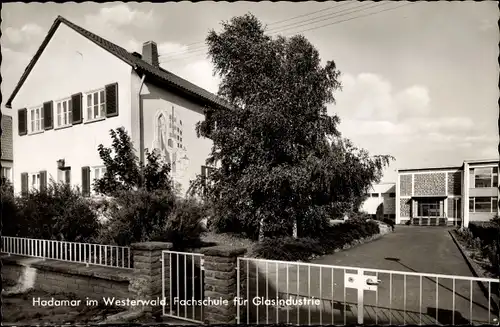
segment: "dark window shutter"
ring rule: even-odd
[[[118,116],[118,84],[116,83],[112,83],[114,84],[109,84],[105,86],[105,92],[106,112],[106,117],[111,117]]]
[[[53,102],[51,101],[47,102],[46,101],[43,105],[44,121],[44,129],[47,130],[52,129],[53,127]]]
[[[64,172],[65,176],[65,183],[70,184],[71,184],[71,170],[69,169]]]
[[[47,189],[47,171],[40,171],[40,191],[43,192]]]
[[[90,167],[86,166],[84,167],[82,167],[82,195],[85,196],[90,196]]]
[[[82,122],[82,115],[83,117],[82,110],[82,93],[78,93],[71,96],[72,110],[72,124],[74,125],[83,123]]]
[[[204,177],[208,176],[207,175],[207,170],[206,168],[208,167],[204,166],[201,166],[201,175]]]
[[[23,109],[19,109],[18,112],[18,131],[19,135],[26,135],[27,133],[27,126],[28,128],[27,121],[27,109],[25,108]]]
[[[28,195],[29,190],[28,173],[21,173],[21,195],[24,196]]]

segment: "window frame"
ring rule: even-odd
[[[475,167],[471,169],[473,170],[473,176],[472,180],[474,184],[473,186],[471,185],[472,188],[488,188],[497,187],[498,185],[498,170],[494,171],[496,167]],[[483,177],[479,179],[481,181],[485,181],[489,180],[489,183],[485,184],[490,186],[483,186],[480,182],[480,186],[478,186],[477,180],[478,182],[478,176],[482,176]],[[488,179],[486,173],[478,174],[477,175],[476,170],[489,170],[488,177]],[[495,182],[496,179],[496,184]]]
[[[56,101],[54,101],[54,109],[53,107],[54,115],[53,113],[54,121],[54,125],[56,129],[61,128],[67,127],[72,125],[72,116],[73,112],[72,103],[72,99],[71,97],[67,97]],[[63,103],[66,103],[67,107],[67,112],[65,113],[64,114],[63,107]],[[61,111],[59,114],[58,111],[58,105],[61,105]],[[63,118],[65,118],[67,123],[63,123]],[[61,118],[61,122],[59,122],[59,118]]]
[[[44,132],[45,128],[44,127],[44,110],[43,105],[38,105],[40,106],[35,106],[28,109],[27,112],[27,125],[28,134],[36,134]],[[32,121],[32,112],[37,111],[35,110],[39,110],[39,118]],[[36,127],[36,122],[40,123],[39,124],[39,129],[34,129],[33,126],[34,123]]]
[[[90,171],[91,182],[93,182],[96,180],[94,179],[99,179],[103,177],[107,170],[105,165],[101,165],[97,166],[90,166],[91,172]],[[96,170],[99,170],[99,177],[96,177]]]
[[[40,185],[41,179],[40,172],[35,172],[37,173],[28,173],[28,191],[35,190],[40,191]],[[34,176],[37,180],[37,183],[33,184],[32,180]]]
[[[99,88],[83,93],[83,101],[85,113],[85,122],[90,122],[102,120],[106,118],[106,95],[105,88]],[[98,96],[97,104],[96,105],[94,96],[97,94]],[[98,115],[94,118],[96,106],[98,111]],[[88,101],[91,95],[91,101],[92,105],[90,107]],[[89,109],[91,109],[92,117],[89,116]],[[102,99],[99,97],[102,93]]]
[[[470,197],[469,200],[469,213],[496,213],[497,211],[498,202],[498,198],[494,196],[489,197],[485,197],[481,196],[482,197]],[[490,210],[488,211],[478,211],[476,207],[477,205],[476,198],[489,198],[490,200]],[[495,204],[494,206],[495,202],[494,200],[496,200],[496,207]],[[487,203],[485,202],[478,202],[481,203]],[[471,207],[471,203],[472,205],[472,210]]]
[[[94,191],[94,187],[93,187],[97,178],[96,177],[96,170],[99,170],[99,179],[103,177],[106,171],[106,166],[104,165],[100,165],[96,166],[90,166],[90,194],[93,195],[97,195],[97,192]]]
[[[12,167],[2,167],[1,172],[1,177],[3,177],[7,180],[11,182],[12,182]]]

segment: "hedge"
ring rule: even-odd
[[[272,260],[297,261],[307,261],[313,256],[323,255],[333,253],[334,251],[354,242],[354,241],[366,238],[380,233],[379,225],[374,221],[369,220],[367,221],[361,221],[347,222],[331,226],[316,238],[300,238],[296,239],[292,237],[282,238],[272,238],[266,239],[255,246],[255,253],[257,257]]]

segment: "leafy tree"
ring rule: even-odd
[[[197,180],[192,186],[192,192],[202,189],[213,210],[212,224],[218,231],[235,231],[256,239],[262,222],[263,232],[269,236],[290,235],[296,222],[298,227],[299,236],[315,235],[324,228],[332,216],[352,210],[355,199],[363,195],[371,183],[379,178],[382,168],[390,162],[388,156],[369,157],[366,151],[358,150],[347,140],[342,139],[337,127],[340,120],[336,115],[328,116],[326,104],[334,102],[333,92],[342,88],[338,79],[340,73],[332,60],[322,66],[318,51],[304,36],[272,38],[266,35],[264,27],[253,15],[248,14],[222,23],[222,33],[211,31],[206,39],[215,73],[221,77],[218,95],[227,101],[232,109],[207,108],[205,121],[199,123],[197,127],[198,135],[213,139],[213,148],[207,163],[220,166],[209,177]]]
[[[140,163],[134,148],[130,137],[122,126],[114,130],[110,130],[110,134],[112,139],[112,144],[111,148],[107,148],[100,144],[98,148],[99,155],[103,161],[106,168],[106,172],[102,178],[95,180],[94,185],[94,190],[99,193],[109,195],[113,195],[123,191],[128,191],[142,189],[149,191],[157,190],[172,191],[172,181],[170,175],[170,164],[161,161],[159,155],[155,152],[150,152],[146,149],[146,165]]]

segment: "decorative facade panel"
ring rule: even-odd
[[[461,195],[461,182],[462,172],[460,171],[456,171],[458,172],[448,173],[448,195]]]
[[[403,196],[411,196],[412,190],[412,175],[400,175],[400,195]]]
[[[400,217],[410,217],[411,209],[411,199],[400,199]]]
[[[446,173],[426,173],[422,174],[414,174],[414,195],[446,195]]]

